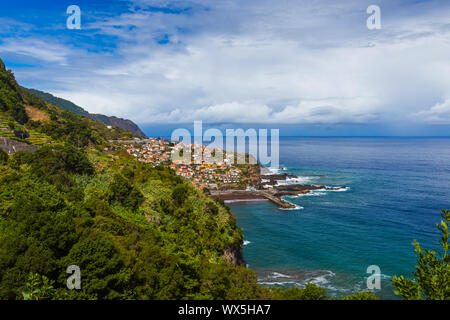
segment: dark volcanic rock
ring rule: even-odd
[[[135,123],[130,120],[126,119],[118,118],[114,116],[107,116],[99,114],[90,114],[93,119],[104,123],[108,125],[114,126],[128,131],[144,138],[148,138],[147,137],[142,131]]]
[[[237,247],[228,247],[228,248],[224,250],[224,256],[227,263],[234,266],[245,266],[246,264],[243,258],[242,249],[241,245],[240,247],[236,246]]]

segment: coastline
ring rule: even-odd
[[[347,188],[346,186],[338,187],[332,187],[321,185],[309,185],[295,184],[279,185],[279,182],[297,178],[296,176],[285,174],[263,174],[259,176],[259,181],[256,186],[250,187],[245,190],[233,189],[225,189],[211,190],[210,193],[212,198],[230,202],[245,201],[249,201],[268,200],[277,205],[281,209],[296,209],[297,206],[283,199],[284,196],[297,196],[320,190],[331,191],[339,191]]]

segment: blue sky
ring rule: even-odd
[[[221,128],[235,127],[280,128],[281,135],[342,135],[346,136],[385,135],[429,135],[450,136],[450,17],[450,5],[441,1],[394,0],[384,1],[346,0],[342,1],[272,0],[210,0],[176,1],[156,0],[114,1],[84,0],[58,1],[19,1],[0,2],[0,56],[13,71],[22,85],[43,90],[73,101],[89,111],[128,118],[138,123],[151,135],[168,135],[173,128],[186,126],[197,119]],[[67,30],[66,24],[68,5],[77,5],[81,8],[82,30]],[[381,7],[381,30],[370,30],[366,27],[367,7],[374,4]]]

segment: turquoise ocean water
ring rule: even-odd
[[[381,289],[375,292],[383,299],[396,299],[390,281],[393,275],[399,274],[410,275],[414,269],[415,257],[412,242],[415,238],[426,248],[437,248],[438,234],[435,224],[440,221],[440,208],[450,208],[450,139],[430,138],[280,138],[280,166],[286,168],[288,173],[296,175],[301,183],[334,186],[347,186],[349,190],[342,192],[330,192],[318,191],[306,196],[284,198],[299,206],[300,210],[282,210],[268,201],[228,203],[237,218],[238,224],[244,231],[245,242],[244,257],[249,267],[255,270],[261,283],[288,286],[301,286],[308,282],[313,282],[328,289],[329,294],[337,296],[367,289],[367,268],[372,265],[380,266],[381,273]]]

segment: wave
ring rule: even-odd
[[[334,277],[336,274],[331,271],[326,270],[327,273],[323,275],[311,278],[308,282],[316,284],[321,285],[329,283],[329,281],[328,277]]]
[[[263,269],[254,269],[258,276],[258,283],[265,286],[272,287],[281,287],[287,289],[296,287],[303,288],[309,283],[315,284],[318,286],[326,289],[329,296],[336,298],[367,290],[367,278],[356,279],[345,274],[337,274],[330,270],[319,270],[305,271],[292,269],[290,270],[283,269],[279,270]],[[387,285],[392,277],[388,275],[381,274],[383,285]]]
[[[315,196],[323,196],[328,194],[325,192],[317,192],[317,190],[311,190],[313,191],[309,191],[309,193],[303,194],[299,194],[298,197],[302,197]]]
[[[276,272],[272,272],[271,276],[274,278],[291,278],[291,276]]]
[[[353,283],[349,286],[348,280],[342,277],[342,275],[337,275],[333,272],[329,270],[323,270],[307,271],[293,270],[273,271],[255,269],[255,271],[258,275],[258,283],[267,286],[276,286],[286,288],[292,288],[294,287],[305,288],[306,284],[311,283],[318,285],[318,286],[326,289],[329,295],[337,298],[341,296],[365,290],[365,280],[358,283]]]
[[[311,183],[311,181],[317,179],[317,177],[305,176],[297,176],[294,178],[288,178],[285,180],[277,180],[277,186],[295,185],[299,185]]]
[[[350,188],[350,187],[343,186],[335,187],[331,186],[327,186],[325,187],[329,189],[322,188],[324,189],[317,189],[313,191],[318,192],[345,192],[351,189]]]
[[[294,208],[280,208],[278,209],[288,211],[297,210],[302,210],[305,208],[303,207],[292,203],[290,203],[296,207]],[[287,202],[286,199],[285,201]]]
[[[282,200],[296,207],[292,208],[278,208],[281,210],[291,211],[294,210],[302,210],[305,208],[294,203],[287,201],[286,198],[291,197],[297,197],[295,196],[285,196],[281,198],[283,199]]]
[[[313,283],[322,286],[329,284],[331,278],[333,278],[336,274],[331,271],[327,270],[320,270],[316,271],[309,272],[297,271],[284,271],[284,273],[274,271],[268,272],[259,272],[258,283],[265,285],[272,286],[283,286],[292,287],[294,286],[303,288],[307,283]],[[331,289],[330,285],[326,286]]]

